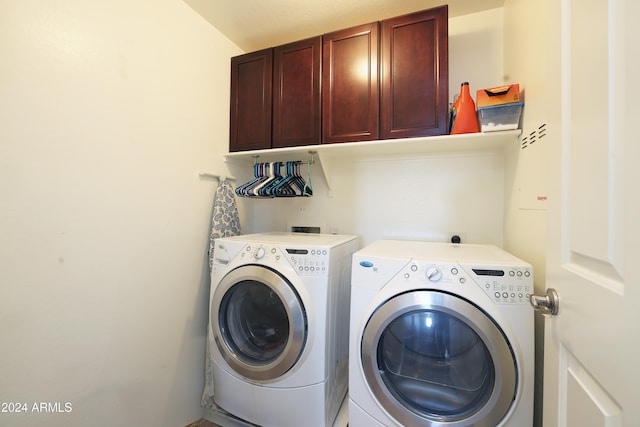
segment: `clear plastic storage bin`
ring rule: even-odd
[[[518,103],[513,103],[489,106],[478,108],[478,116],[481,132],[486,132],[508,130],[518,129],[523,106],[523,102],[516,102]]]

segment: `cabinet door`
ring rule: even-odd
[[[323,38],[323,74],[322,127],[323,143],[371,140],[378,139],[379,109],[378,61],[379,39],[379,23],[375,22],[327,34]]]
[[[437,135],[447,134],[448,96],[448,10],[447,5],[382,21],[381,50],[381,111],[380,138],[385,139]]]
[[[271,148],[272,75],[273,55],[272,49],[267,49],[231,58],[230,140],[229,148],[230,152]]]
[[[322,36],[274,47],[273,98],[273,132],[272,147],[285,147],[316,144],[320,143],[321,94],[320,89],[322,50]]]

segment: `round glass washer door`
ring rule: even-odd
[[[243,376],[252,380],[271,380],[279,377],[291,369],[301,356],[307,338],[307,320],[303,304],[293,286],[279,273],[267,267],[259,265],[243,265],[225,275],[214,291],[211,308],[211,325],[216,345],[225,360],[234,371]]]
[[[379,306],[370,318],[364,330],[361,345],[361,360],[367,382],[381,406],[403,426],[460,427],[495,427],[506,415],[515,399],[517,388],[517,366],[511,347],[500,329],[482,310],[464,299],[445,293],[434,291],[412,291],[392,298]]]

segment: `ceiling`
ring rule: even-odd
[[[376,21],[438,6],[447,0],[256,0],[183,0],[234,43],[246,52],[253,51],[286,43],[365,23]],[[505,0],[449,0],[449,18],[504,6]]]

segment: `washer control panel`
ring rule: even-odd
[[[284,248],[287,258],[294,268],[299,274],[306,275],[315,275],[322,276],[327,274],[329,263],[329,252],[327,248]]]
[[[329,249],[325,248],[312,248],[286,247],[257,244],[247,244],[240,255],[244,259],[252,260],[256,262],[269,263],[276,265],[280,262],[287,262],[301,275],[306,275],[323,276],[327,274],[329,265]]]

